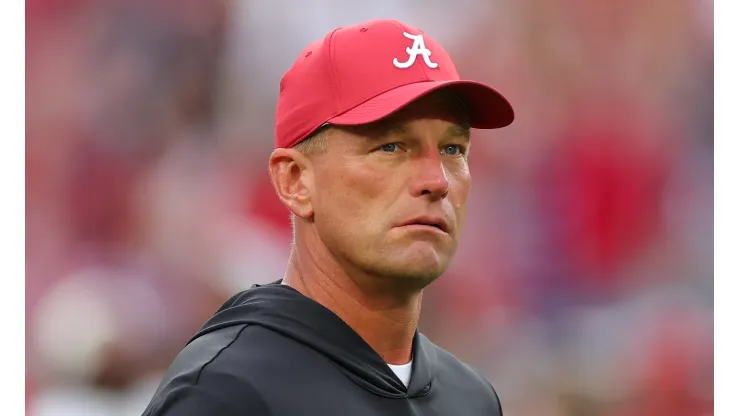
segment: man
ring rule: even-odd
[[[477,82],[461,81],[448,54],[422,31],[394,20],[376,20],[336,30],[307,47],[281,81],[276,120],[276,148],[269,159],[269,170],[276,193],[292,214],[295,238],[285,278],[272,284],[258,285],[233,297],[210,319],[175,360],[144,415],[240,415],[261,416],[314,415],[328,416],[401,415],[501,415],[501,405],[492,387],[481,374],[437,346],[417,331],[423,289],[444,273],[458,245],[471,181],[467,158],[470,147],[470,128],[501,128],[513,122],[513,110],[505,98],[491,88]]]

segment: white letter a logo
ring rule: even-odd
[[[405,49],[410,58],[405,62],[400,62],[398,58],[394,58],[393,63],[397,68],[403,69],[411,67],[415,62],[417,56],[421,56],[428,67],[433,69],[438,67],[438,63],[435,63],[430,60],[431,51],[425,47],[423,36],[421,34],[417,35],[413,35],[403,31],[404,36],[414,41],[412,46]]]

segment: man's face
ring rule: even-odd
[[[340,262],[374,276],[416,280],[416,284],[425,285],[440,276],[448,266],[457,248],[471,183],[467,157],[469,146],[469,130],[462,104],[445,91],[421,98],[394,115],[370,125],[331,128],[327,133],[326,150],[312,158],[315,184],[311,198],[316,232],[326,246]]]

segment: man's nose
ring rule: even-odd
[[[421,197],[427,195],[433,199],[438,199],[445,198],[449,191],[450,184],[447,172],[442,162],[440,155],[425,155],[420,157],[414,161],[414,167],[413,178],[411,182],[411,192],[414,197]]]

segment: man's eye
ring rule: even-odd
[[[447,155],[455,156],[463,154],[464,151],[462,147],[458,145],[448,145],[443,148],[443,153]]]
[[[381,151],[391,153],[395,152],[399,147],[397,143],[390,143],[382,146],[380,148]]]

